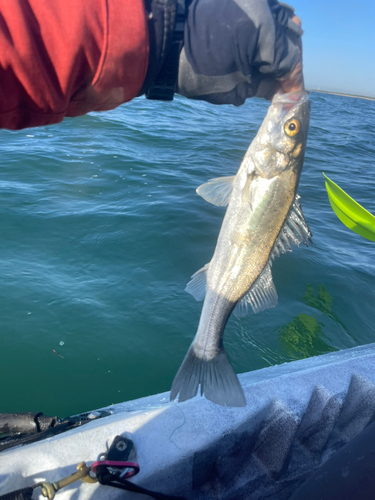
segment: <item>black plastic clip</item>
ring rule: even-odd
[[[95,463],[95,472],[100,484],[115,487],[123,490],[141,493],[149,496],[158,500],[186,500],[182,497],[172,496],[149,490],[127,480],[124,471],[114,469],[109,466],[105,465],[105,462],[126,462],[131,457],[131,453],[134,449],[134,445],[133,441],[125,437],[120,436],[116,436],[107,453],[103,453],[100,457],[104,463],[101,466],[99,461]]]

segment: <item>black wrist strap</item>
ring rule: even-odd
[[[178,74],[179,55],[183,44],[184,28],[186,13],[185,0],[177,0],[176,5],[176,19],[175,26],[170,48],[160,69],[155,79],[146,92],[146,98],[155,100],[172,101],[176,89]]]

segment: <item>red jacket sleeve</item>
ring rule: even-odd
[[[60,122],[66,116],[78,116],[90,111],[111,109],[122,103],[130,100],[138,94],[146,75],[149,49],[146,15],[143,0],[0,0],[0,128],[16,129]]]

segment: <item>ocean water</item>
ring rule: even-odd
[[[235,174],[245,152],[266,113],[268,102],[253,99],[240,108],[218,107],[177,97],[173,103],[151,102],[141,97],[115,110],[62,121],[60,125],[13,132],[0,130],[0,412],[40,411],[60,417],[167,390],[195,334],[202,306],[183,290],[191,275],[211,259],[225,210],[209,205],[195,193],[196,187],[214,177]],[[305,216],[313,233],[313,247],[296,249],[274,261],[273,274],[279,297],[278,307],[242,320],[230,318],[225,335],[225,346],[234,368],[239,373],[375,341],[375,245],[344,228],[331,210],[324,187],[323,171],[366,208],[375,214],[375,101],[312,93],[312,114],[307,151],[299,191]]]

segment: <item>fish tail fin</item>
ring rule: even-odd
[[[205,395],[206,398],[219,405],[231,407],[242,407],[246,406],[246,401],[244,393],[239,381],[230,363],[223,346],[216,356],[210,360],[206,360],[199,357],[195,351],[192,345],[188,351],[184,360],[173,382],[170,395],[170,400],[173,401],[178,395],[178,401],[182,402],[196,396],[200,384],[201,389],[201,395]]]

